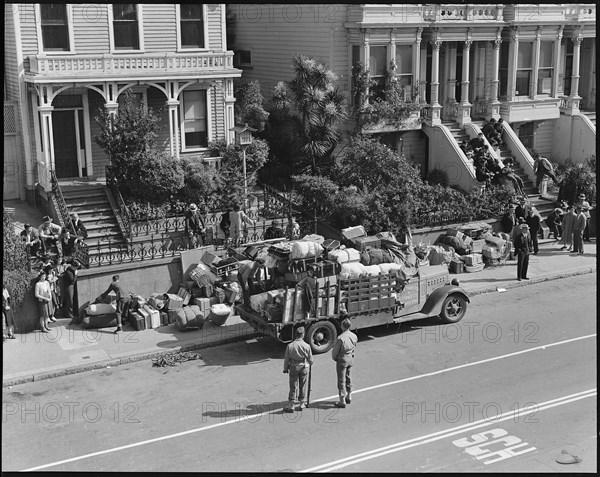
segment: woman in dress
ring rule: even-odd
[[[39,321],[41,332],[46,333],[50,332],[49,325],[48,326],[49,317],[53,315],[52,306],[52,296],[49,281],[48,283],[46,274],[43,270],[38,276],[36,285],[35,286],[35,296],[38,301],[38,307],[40,316]]]
[[[6,337],[10,339],[15,339],[14,332],[14,316],[13,311],[11,307],[11,298],[7,288],[3,285],[2,300],[3,314],[3,318],[6,323],[6,327],[8,333]]]
[[[573,242],[573,237],[574,227],[576,216],[573,206],[567,206],[567,212],[563,215],[562,222],[562,230],[561,241],[562,245],[561,250],[567,249],[570,253]]]
[[[46,273],[46,281],[48,282],[51,293],[52,299],[52,306],[50,310],[51,313],[49,319],[50,322],[55,322],[56,320],[54,315],[55,309],[59,307],[60,303],[58,297],[58,285],[59,277],[56,270],[51,266],[46,266],[43,271]]]

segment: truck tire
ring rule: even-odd
[[[447,296],[443,303],[441,312],[439,316],[443,323],[457,323],[462,319],[466,312],[467,306],[467,302],[464,297],[456,293],[454,293]]]
[[[332,348],[337,337],[337,331],[335,326],[329,321],[320,321],[312,324],[308,329],[305,340],[311,347],[313,354],[321,354],[327,352]]]

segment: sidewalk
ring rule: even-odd
[[[219,327],[207,322],[202,330],[180,332],[173,325],[137,332],[127,323],[124,327],[124,331],[116,336],[111,329],[84,330],[78,325],[70,325],[70,319],[60,319],[51,325],[52,333],[44,334],[37,331],[19,335],[14,339],[3,342],[3,386],[7,386],[69,374],[115,366],[154,357],[169,352],[195,350],[253,338],[257,333],[238,316],[231,316],[224,325]],[[496,292],[500,289],[508,289],[565,277],[596,272],[596,240],[584,245],[586,253],[580,256],[560,251],[560,246],[549,239],[540,242],[540,254],[531,256],[529,271],[530,281],[516,281],[516,261],[508,261],[503,265],[486,268],[480,272],[451,275],[451,279],[456,277],[471,298],[483,293]],[[24,221],[30,219],[23,217],[15,217],[15,221]]]

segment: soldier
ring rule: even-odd
[[[354,362],[354,353],[358,339],[356,335],[350,331],[351,324],[350,319],[346,318],[341,322],[342,332],[337,339],[332,350],[332,358],[336,362],[337,380],[339,395],[339,402],[335,402],[334,405],[339,408],[345,408],[347,404],[351,404],[351,391],[352,387],[351,372]]]
[[[305,328],[301,326],[295,330],[295,340],[287,346],[284,357],[284,364],[283,373],[289,373],[289,387],[290,387],[288,399],[289,403],[284,409],[285,412],[293,412],[295,404],[296,396],[300,402],[299,411],[307,407],[307,379],[310,367],[313,362],[311,347],[304,340]],[[298,392],[299,387],[299,395],[297,396]]]

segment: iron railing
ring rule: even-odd
[[[132,236],[132,222],[129,210],[118,188],[117,183],[109,167],[110,166],[105,166],[106,184],[117,203],[116,216],[117,220],[120,221],[120,227],[125,240],[128,241]]]

